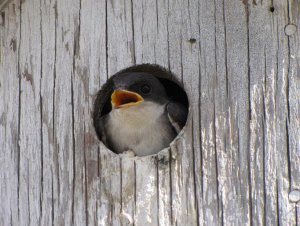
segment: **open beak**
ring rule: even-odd
[[[116,90],[112,93],[111,97],[111,101],[113,108],[123,108],[137,105],[144,101],[143,97],[141,96],[137,93],[125,90]]]

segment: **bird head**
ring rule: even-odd
[[[128,73],[124,73],[116,75],[113,79],[113,92],[111,96],[111,103],[113,109],[126,108],[139,105],[145,101],[150,101],[162,103],[166,102],[167,98],[167,95],[164,87],[161,83],[156,77],[152,75],[147,73],[137,72],[132,72]]]

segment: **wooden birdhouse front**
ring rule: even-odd
[[[247,225],[300,225],[300,86],[299,63],[299,2],[291,0],[214,0],[133,0],[129,1],[111,0],[104,1],[90,0],[0,0],[0,225],[125,225],[146,226]],[[94,127],[93,115],[98,92],[111,76],[124,69],[144,64],[157,65],[171,75],[168,79],[178,82],[187,94],[189,111],[186,125],[168,147],[153,155],[145,156],[136,156],[114,153],[99,140]]]

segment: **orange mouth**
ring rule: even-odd
[[[121,108],[133,106],[137,105],[144,101],[143,97],[138,94],[137,93],[125,90],[116,90],[112,93],[111,98],[111,102],[113,107],[116,108]]]

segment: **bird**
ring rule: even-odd
[[[141,72],[128,72],[118,74],[112,78],[112,87],[110,97],[111,111],[100,118],[98,127],[100,132],[100,138],[105,145],[116,153],[120,154],[129,151],[133,152],[137,156],[143,156],[152,155],[167,147],[172,142],[184,125],[186,121],[188,113],[187,107],[183,104],[172,100],[168,95],[164,86],[157,77],[149,73]]]

